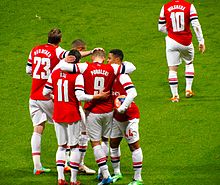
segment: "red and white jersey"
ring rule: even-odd
[[[106,91],[110,91],[112,87],[115,77],[116,79],[117,74],[119,74],[120,70],[117,70],[116,74],[115,71],[111,64],[101,64],[97,62],[93,63],[88,63],[88,67],[86,69],[83,73],[84,78],[85,82],[85,88],[84,86],[85,92],[86,94],[90,94],[93,95],[98,94],[101,90]],[[84,109],[89,111],[93,113],[104,113],[111,112],[113,109],[113,101],[111,95],[109,99],[103,100],[93,100],[89,102],[85,102]]]
[[[112,91],[113,99],[114,101],[118,96],[123,95],[127,96],[129,92],[130,89],[135,88],[129,76],[130,75],[124,74],[120,74],[122,75],[118,75],[114,82],[114,83],[112,87]],[[122,114],[117,112],[117,110],[114,111],[114,115],[113,117],[118,121],[122,122],[134,119],[135,118],[140,118],[140,113],[138,108],[134,101],[131,102],[131,103],[125,112],[125,113]]]
[[[67,63],[63,60],[59,63],[59,66],[62,70],[74,73],[79,73],[83,74],[85,82],[85,93],[88,94],[93,95],[99,93],[101,89],[102,90],[107,91],[111,90],[112,85],[114,81],[114,80],[118,74],[130,73],[134,71],[136,69],[134,65],[132,63],[128,62],[123,62],[122,65],[114,64],[105,64],[97,62],[89,63],[79,63],[75,64]],[[93,113],[98,114],[107,113],[113,110],[113,101],[111,96],[109,99],[105,100],[93,100],[89,102],[85,103],[85,104],[84,108],[89,111]]]
[[[78,75],[79,74],[71,74],[66,72],[60,71],[62,70],[58,69],[54,71],[53,71],[45,86],[45,88],[50,89],[54,96],[54,107],[53,120],[58,123],[72,123],[80,120],[81,119],[79,109],[79,103],[75,95],[75,91],[78,87],[75,86],[75,82]]]
[[[32,84],[30,98],[34,100],[47,100],[42,94],[43,89],[46,82],[54,67],[58,64],[60,60],[64,58],[67,53],[67,51],[63,49],[59,46],[55,46],[51,44],[43,44],[45,45],[40,45],[33,48],[29,55],[29,56],[26,69],[26,73],[27,73],[31,74],[32,78]]]
[[[195,19],[198,19],[198,16],[195,7],[190,3],[183,0],[172,0],[164,5],[161,10],[160,14],[159,23],[159,29],[163,32],[167,32],[169,37],[181,44],[187,46],[191,44],[192,40],[192,34],[190,28],[190,22]]]

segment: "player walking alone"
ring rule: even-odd
[[[194,30],[199,44],[199,50],[202,54],[205,50],[205,47],[203,35],[202,31],[201,26],[198,20],[198,16],[194,5],[184,0],[173,0],[165,4],[164,4],[161,10],[160,15],[158,26],[159,31],[167,34],[166,39],[166,56],[169,69],[169,73],[168,78],[171,91],[172,95],[171,102],[179,102],[177,70],[183,59],[185,62],[185,77],[186,81],[185,96],[188,98],[193,96],[194,94],[192,90],[192,86],[194,75],[194,67],[193,63],[194,55],[194,47],[192,41],[192,34],[190,28],[190,22]]]

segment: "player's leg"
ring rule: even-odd
[[[177,102],[179,101],[178,86],[178,78],[177,73],[178,65],[181,64],[180,53],[178,49],[179,44],[172,39],[168,37],[166,37],[166,56],[169,69],[169,73],[168,77],[170,88],[172,95],[171,101],[173,102]]]
[[[117,120],[113,119],[112,127],[110,135],[110,153],[112,166],[114,171],[114,175],[112,176],[113,180],[113,183],[121,179],[122,179],[122,174],[120,170],[120,158],[121,154],[120,149],[120,143],[123,137],[123,130],[120,129],[119,124],[123,125],[125,124],[115,121]],[[127,121],[126,123],[125,125],[127,125]]]
[[[45,127],[45,123],[48,118],[47,119],[47,115],[42,108],[42,102],[40,102],[35,100],[31,100],[30,98],[29,102],[29,106],[30,114],[33,124],[34,128],[31,139],[32,157],[34,165],[34,174],[37,175],[38,175],[45,172],[49,172],[52,170],[44,168],[41,163],[41,157],[40,159],[41,153],[41,138]],[[44,101],[50,104],[50,101]],[[49,106],[50,108],[50,105]]]
[[[82,119],[80,123],[81,135],[80,134],[79,144],[80,152],[82,153],[81,155],[81,159],[79,168],[79,172],[82,173],[88,174],[91,175],[96,173],[96,171],[91,169],[84,164],[84,160],[86,153],[87,147],[88,149],[88,144],[89,138],[87,133],[86,122],[86,116],[84,111],[81,105],[79,108],[80,114]]]
[[[134,120],[129,120],[129,122],[127,126],[126,131],[125,137],[128,143],[130,150],[132,154],[132,160],[134,173],[133,180],[129,185],[136,184],[143,184],[141,173],[142,169],[143,155],[142,150],[139,144],[139,130],[138,126],[139,122],[139,119],[132,119]]]
[[[68,124],[68,136],[69,140],[68,145],[70,146],[71,150],[70,158],[70,162],[69,164],[71,168],[71,173],[70,184],[75,185],[81,184],[79,183],[81,182],[77,181],[77,173],[78,173],[81,156],[81,154],[78,143],[79,143],[80,131],[80,123],[79,121],[72,124]]]
[[[68,133],[67,131],[68,125],[64,123],[54,123],[54,124],[56,135],[58,146],[58,148],[56,154],[56,163],[58,175],[58,185],[65,185],[68,183],[65,181],[64,170],[66,158],[66,154],[65,156],[67,146],[68,138]]]
[[[107,138],[109,137],[111,125],[110,121],[112,117],[112,111],[111,113],[105,114],[97,114],[89,113],[87,117],[88,128],[88,132],[91,142],[92,145],[95,158],[97,164],[100,169],[103,176],[103,178],[101,182],[98,184],[108,184],[112,182],[112,181],[108,168],[106,161],[106,154],[103,149],[101,145],[101,138],[102,136]],[[103,124],[105,124],[105,126],[103,129]]]
[[[192,86],[194,77],[194,66],[193,62],[194,56],[194,49],[193,44],[188,45],[190,46],[184,46],[183,48],[183,52],[182,50],[181,56],[185,62],[185,75],[186,85],[185,92],[185,96],[188,98],[192,97],[194,94],[192,90]]]

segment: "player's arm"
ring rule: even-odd
[[[119,113],[124,113],[130,105],[134,99],[137,95],[137,92],[134,85],[133,84],[130,77],[126,74],[122,74],[121,76],[120,74],[119,80],[125,90],[127,94],[127,95],[123,103],[122,104],[117,110]]]
[[[56,48],[56,54],[57,58],[61,60],[65,58],[67,56],[68,56],[69,53],[70,52],[64,49],[59,46]]]
[[[164,6],[163,6],[160,12],[160,15],[158,23],[158,30],[162,32],[167,34],[166,21],[164,13]]]
[[[92,54],[94,50],[100,49],[104,49],[102,48],[94,48],[93,50],[85,51],[79,51],[81,55],[81,57],[85,57],[91,55]]]
[[[65,59],[61,60],[59,64],[58,64],[60,69],[63,71],[74,73],[82,73],[80,74],[85,73],[83,72],[87,69],[88,65],[87,63],[76,63],[78,64],[71,63],[71,57],[73,56],[67,56]]]
[[[43,95],[44,96],[49,99],[54,99],[54,97],[52,93],[53,93],[53,88],[51,75],[50,75],[43,89],[43,93],[42,91]]]
[[[81,57],[85,57],[91,55],[93,52],[93,50],[88,50],[90,51],[80,51]]]
[[[32,75],[32,59],[31,52],[30,52],[28,60],[26,66],[26,73],[30,75],[31,77]]]
[[[84,79],[83,75],[79,74],[76,79],[75,82],[75,94],[79,102],[80,101],[88,101],[101,99],[105,99],[109,97],[110,93],[111,92],[100,92],[99,94],[93,95],[86,94],[84,91]]]
[[[115,64],[110,64],[113,68],[114,69],[114,73],[115,75],[124,74],[129,74],[136,70],[136,68],[133,64],[133,63],[127,61],[123,61],[121,65]]]
[[[190,18],[191,24],[193,28],[196,35],[197,39],[199,43],[199,51],[203,53],[204,53],[205,49],[204,39],[203,36],[202,29],[200,23],[198,19],[198,16],[195,8],[193,4],[192,3],[190,10]]]

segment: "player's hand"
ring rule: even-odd
[[[205,44],[199,44],[199,51],[202,53],[206,52],[205,51]]]
[[[65,62],[70,63],[74,63],[74,62],[76,58],[76,57],[72,55],[68,55],[67,57],[66,55]]]
[[[91,53],[93,53],[95,51],[100,51],[98,50],[104,51],[104,49],[100,47],[96,48],[94,48]]]
[[[110,91],[104,92],[102,89],[99,93],[99,94],[94,95],[93,98],[94,99],[99,100],[97,99],[101,100],[106,99],[110,96]]]
[[[110,91],[104,92],[103,90],[101,91],[100,91],[99,95],[99,99],[107,99],[110,95]]]

